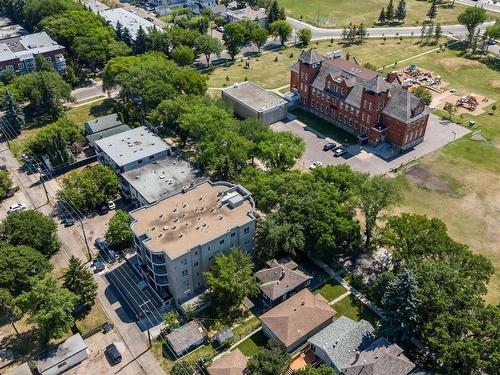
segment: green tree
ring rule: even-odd
[[[8,193],[12,187],[13,183],[8,170],[0,170],[0,200],[4,199],[6,198]]]
[[[397,6],[395,13],[395,17],[398,21],[399,23],[403,23],[406,17],[406,1],[404,0],[400,0]]]
[[[269,132],[266,138],[258,143],[258,157],[265,163],[268,168],[276,168],[284,170],[291,168],[295,163],[303,154],[305,150],[305,144],[303,140],[290,132]]]
[[[364,39],[367,34],[367,30],[363,23],[362,22],[356,30],[356,34],[358,39],[357,42],[358,44],[362,44]]]
[[[320,365],[322,366],[316,368],[308,366],[295,372],[296,375],[335,375],[339,374],[332,368],[324,366],[326,365]]]
[[[312,31],[308,28],[302,28],[304,29],[300,29],[297,34],[299,39],[300,40],[303,47],[308,46],[312,38]]]
[[[115,27],[115,36],[118,41],[122,40],[123,34],[123,27],[119,20],[118,20]]]
[[[468,41],[470,45],[475,33],[475,29],[481,24],[487,20],[487,14],[485,9],[481,7],[467,7],[458,17],[458,22],[466,27],[468,34]]]
[[[57,226],[53,219],[44,215],[36,210],[26,210],[12,213],[3,221],[0,227],[1,236],[13,245],[25,245],[37,250],[46,256],[49,257],[58,251],[60,246],[57,234]]]
[[[240,305],[243,300],[246,296],[250,297],[259,292],[258,284],[253,272],[253,265],[251,257],[237,248],[232,248],[228,255],[217,255],[210,271],[205,273],[204,276],[212,295],[212,300],[215,306],[236,307]]]
[[[196,40],[196,50],[200,53],[204,55],[206,59],[207,65],[210,65],[210,58],[212,54],[219,56],[224,48],[219,40],[219,39],[212,37],[207,34],[201,34]]]
[[[170,332],[175,329],[179,327],[180,327],[181,323],[180,322],[180,316],[176,309],[169,311],[163,315],[163,321],[166,328],[168,332]]]
[[[25,124],[25,119],[24,112],[20,105],[17,102],[9,90],[7,89],[4,94],[4,103],[3,107],[5,112],[5,120],[8,122],[9,130],[4,131],[4,135],[8,138],[11,138],[14,134],[19,135],[21,131]]]
[[[411,91],[413,95],[414,95],[418,98],[423,100],[424,101],[426,105],[430,105],[430,104],[432,100],[432,95],[428,89],[423,86],[418,86],[414,87]]]
[[[284,46],[288,38],[292,35],[293,29],[293,28],[290,23],[284,20],[278,20],[270,24],[270,31],[273,36],[280,39],[281,46]]]
[[[417,321],[417,310],[419,306],[419,301],[417,296],[418,288],[415,278],[411,270],[405,270],[388,284],[382,299],[382,305],[384,309],[382,317],[382,332],[387,335],[403,342],[409,343],[414,332]]]
[[[277,1],[275,0],[274,0],[271,5],[268,12],[268,23],[269,25],[274,22],[280,19],[280,9]]]
[[[500,39],[500,23],[497,23],[493,25],[487,27],[487,34],[489,38],[494,39]]]
[[[63,286],[68,290],[78,296],[78,304],[91,306],[95,304],[95,299],[97,295],[97,289],[98,287],[91,271],[84,265],[82,261],[74,256],[69,259],[68,267],[63,276],[64,281]]]
[[[393,0],[389,0],[385,13],[385,18],[387,21],[391,21],[394,19],[395,15]]]
[[[437,15],[437,0],[432,0],[431,5],[427,13],[427,17],[431,20],[433,20]]]
[[[175,47],[172,52],[172,57],[176,64],[180,66],[187,66],[192,64],[195,58],[195,55],[193,49],[187,46],[180,45],[176,47]]]
[[[384,176],[375,176],[371,177],[367,177],[363,183],[359,186],[359,199],[358,206],[363,215],[365,224],[365,248],[370,250],[373,232],[376,227],[380,212],[393,206],[399,202],[401,198],[400,192],[394,181]]]
[[[379,23],[384,24],[386,21],[385,9],[383,8],[382,8],[379,15],[378,19]]]
[[[269,348],[271,349],[261,347],[250,359],[248,362],[248,368],[253,375],[284,375],[291,362],[291,356],[278,347]]]
[[[442,28],[440,24],[438,23],[435,28],[434,31],[435,43],[438,44],[440,39],[442,35]]]
[[[3,319],[7,318],[11,323],[17,334],[18,334],[17,329],[14,324],[14,321],[18,319],[23,315],[16,303],[15,299],[7,289],[0,288],[0,317]]]
[[[129,47],[132,47],[133,43],[132,37],[128,28],[124,27],[121,40],[126,45]]]
[[[24,26],[33,31],[40,21],[46,17],[56,15],[64,12],[68,10],[76,10],[80,8],[79,4],[70,0],[27,0],[24,5],[23,9],[24,21]]]
[[[139,26],[139,28],[136,34],[135,38],[133,42],[133,53],[136,54],[141,54],[146,52],[147,48],[147,37],[146,33],[142,27],[143,26]]]
[[[17,298],[17,302],[23,312],[28,313],[28,322],[37,325],[39,330],[40,336],[45,342],[55,338],[59,338],[73,327],[74,323],[74,319],[71,313],[78,301],[78,297],[67,289],[58,287],[56,280],[49,276],[33,282],[31,286],[31,290],[24,292]]]
[[[107,242],[114,248],[120,249],[124,249],[133,246],[133,233],[130,228],[131,218],[128,213],[122,210],[116,210],[115,214],[110,220],[105,235],[106,242]]]
[[[255,44],[258,49],[259,54],[261,51],[262,46],[264,46],[267,41],[268,36],[269,34],[267,30],[261,28],[257,28],[252,31],[251,36],[251,41]]]
[[[245,37],[245,30],[243,26],[237,23],[230,23],[225,26],[223,34],[223,38],[224,44],[232,60],[234,60],[235,56],[240,52],[241,47],[244,43]]]
[[[55,72],[55,70],[53,64],[45,58],[42,54],[39,54],[35,56],[35,61],[36,71],[43,72],[41,71],[50,72]]]

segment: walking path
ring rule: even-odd
[[[329,303],[330,305],[334,305],[336,303],[340,301],[351,294],[351,293],[348,289],[348,291],[331,301]]]

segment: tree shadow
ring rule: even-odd
[[[41,342],[38,333],[37,329],[33,329],[28,331],[17,334],[13,334],[9,336],[4,337],[0,342],[0,348],[6,348],[11,350],[15,354],[17,362],[25,362],[29,360],[44,349],[47,346]]]
[[[91,116],[98,117],[113,113],[116,109],[116,107],[113,100],[109,99],[106,99],[101,102],[97,103],[91,107],[89,112]]]

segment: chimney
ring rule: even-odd
[[[349,61],[350,57],[350,53],[348,53],[350,52],[346,53],[346,60]]]
[[[281,269],[281,274],[279,280],[283,280],[285,277],[285,271],[283,267]]]
[[[388,73],[387,74],[386,81],[390,83],[391,83],[398,79],[398,76],[396,71],[392,71]]]

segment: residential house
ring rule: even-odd
[[[209,375],[249,375],[248,367],[248,361],[244,354],[237,348],[234,350],[226,353],[214,360],[213,362],[207,369]]]
[[[60,73],[66,72],[66,63],[63,55],[65,48],[56,42],[45,32],[36,33],[9,38],[0,40],[0,73],[4,70],[10,70],[19,74],[24,74],[36,70],[36,64],[35,59],[37,55],[41,55],[49,62],[53,65],[54,69]]]
[[[170,154],[170,148],[162,139],[145,127],[141,126],[133,129],[109,136],[94,142],[95,149],[100,162],[108,166],[118,174],[137,168],[141,166],[166,157]]]
[[[249,192],[241,186],[225,182],[216,182],[207,181],[187,188],[176,194],[149,206],[140,208],[131,212],[132,221],[131,226],[138,255],[142,276],[161,297],[166,299],[174,297],[177,303],[183,303],[204,290],[206,286],[203,273],[209,271],[217,254],[227,254],[232,247],[237,246],[244,252],[253,253],[255,228],[254,202]]]
[[[374,329],[370,323],[364,320],[361,320],[357,322],[345,316],[342,316],[308,339],[311,349],[315,354],[325,365],[333,368],[340,373],[342,369],[350,365],[356,361],[357,353],[362,351],[369,347],[374,341],[373,333]]]
[[[210,13],[212,18],[218,17],[222,17],[226,14],[225,13],[227,10],[226,6],[223,4],[219,4],[210,8]]]
[[[292,352],[297,349],[306,342],[311,337],[331,323],[334,315],[334,311],[328,303],[326,299],[319,294],[313,295],[308,289],[304,289],[293,296],[260,316],[263,332],[269,337],[277,340],[285,346],[287,352]]]
[[[429,111],[424,102],[401,86],[397,80],[392,79],[393,75],[384,80],[380,72],[376,72],[359,65],[356,60],[347,55],[345,59],[334,53],[322,56],[312,48],[300,55],[298,62],[291,67],[290,90],[300,96],[300,106],[321,118],[357,136],[361,143],[368,142],[373,145],[378,145],[384,142],[403,152],[424,141],[427,126]]]
[[[366,349],[357,353],[355,362],[350,365],[342,369],[342,374],[347,375],[376,375],[380,374],[389,375],[408,375],[415,369],[415,365],[403,354],[403,350],[397,344],[392,344],[382,337],[376,341]]]
[[[229,22],[241,22],[245,20],[248,20],[257,22],[261,28],[267,28],[268,20],[268,16],[264,8],[253,8],[249,6],[241,9],[232,9],[228,6],[229,10],[227,10],[225,14],[226,18]]]
[[[173,332],[169,333],[166,337],[167,344],[177,357],[180,357],[186,354],[204,344],[208,341],[207,331],[203,325],[198,320],[193,320],[177,329]]]
[[[274,259],[266,263],[269,267],[258,271],[255,274],[261,285],[259,285],[264,302],[269,306],[275,306],[284,301],[299,291],[305,288],[310,282],[312,277],[298,269],[298,265],[292,261],[283,262],[281,263]]]

